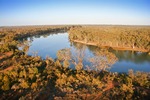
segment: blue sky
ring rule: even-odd
[[[106,24],[137,25],[150,25],[150,0],[0,0],[0,26],[31,25],[48,25],[67,24]]]

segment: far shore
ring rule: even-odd
[[[118,47],[120,46],[116,47],[117,46],[104,45],[98,46],[96,43],[92,42],[94,43],[90,42],[86,42],[77,40],[71,40],[71,41],[84,44],[88,45],[97,46],[102,48],[105,47],[103,48],[107,47],[111,48],[115,50],[126,50],[133,51],[146,52],[150,52],[149,50],[137,48],[125,47]]]

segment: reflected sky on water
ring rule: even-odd
[[[43,35],[37,35],[33,37],[28,37],[27,40],[30,41],[30,46],[28,51],[28,55],[33,55],[37,53],[37,55],[42,57],[44,59],[48,56],[53,58],[54,60],[57,56],[56,55],[58,50],[66,48],[70,48],[72,53],[75,57],[76,55],[77,54],[73,52],[75,52],[78,50],[84,49],[84,65],[91,65],[88,61],[89,58],[96,56],[96,53],[100,51],[99,56],[101,55],[105,56],[105,53],[107,53],[105,57],[109,59],[109,53],[115,55],[116,58],[118,59],[112,66],[109,70],[112,72],[128,72],[129,69],[133,69],[135,71],[139,71],[150,72],[150,55],[149,55],[146,53],[137,52],[129,51],[121,51],[117,50],[107,49],[104,50],[94,46],[88,46],[78,43],[71,43],[68,38],[68,33],[58,33],[56,34],[48,34],[41,36]]]

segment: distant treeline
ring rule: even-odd
[[[6,27],[0,28],[0,37],[2,37],[6,35],[7,34],[8,36],[8,34],[10,35],[11,33],[11,37],[15,38],[13,39],[18,39],[28,37],[30,36],[43,34],[51,32],[63,31],[67,31],[71,26],[18,26],[18,27],[16,26],[14,27]]]
[[[59,32],[66,31],[70,29],[70,26],[17,26],[19,27],[15,26],[13,27],[4,27],[0,28],[0,52],[6,52],[12,50],[10,51],[15,51],[13,50],[17,49],[18,40],[28,37],[37,35],[50,33],[54,32],[58,32],[59,30]]]
[[[72,27],[69,32],[70,33],[69,36],[70,40],[77,42],[82,42],[82,43],[100,46],[116,47],[120,48],[124,48],[135,49],[137,51],[150,51],[150,26],[83,26],[81,27]]]

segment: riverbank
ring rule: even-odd
[[[125,47],[121,47],[117,46],[119,47],[114,46],[104,45],[100,45],[100,47],[97,43],[91,42],[87,42],[76,40],[71,40],[71,41],[84,44],[93,46],[97,46],[101,48],[111,48],[115,50],[125,50],[134,51],[145,52],[149,52],[149,50],[136,48]]]
[[[101,47],[105,47],[112,48],[116,50],[126,50],[135,51],[146,52],[150,52],[150,27],[146,27],[136,26],[133,27],[129,26],[81,26],[83,27],[72,28],[70,29],[68,33],[69,33],[69,39],[78,42],[89,45],[95,45]]]

